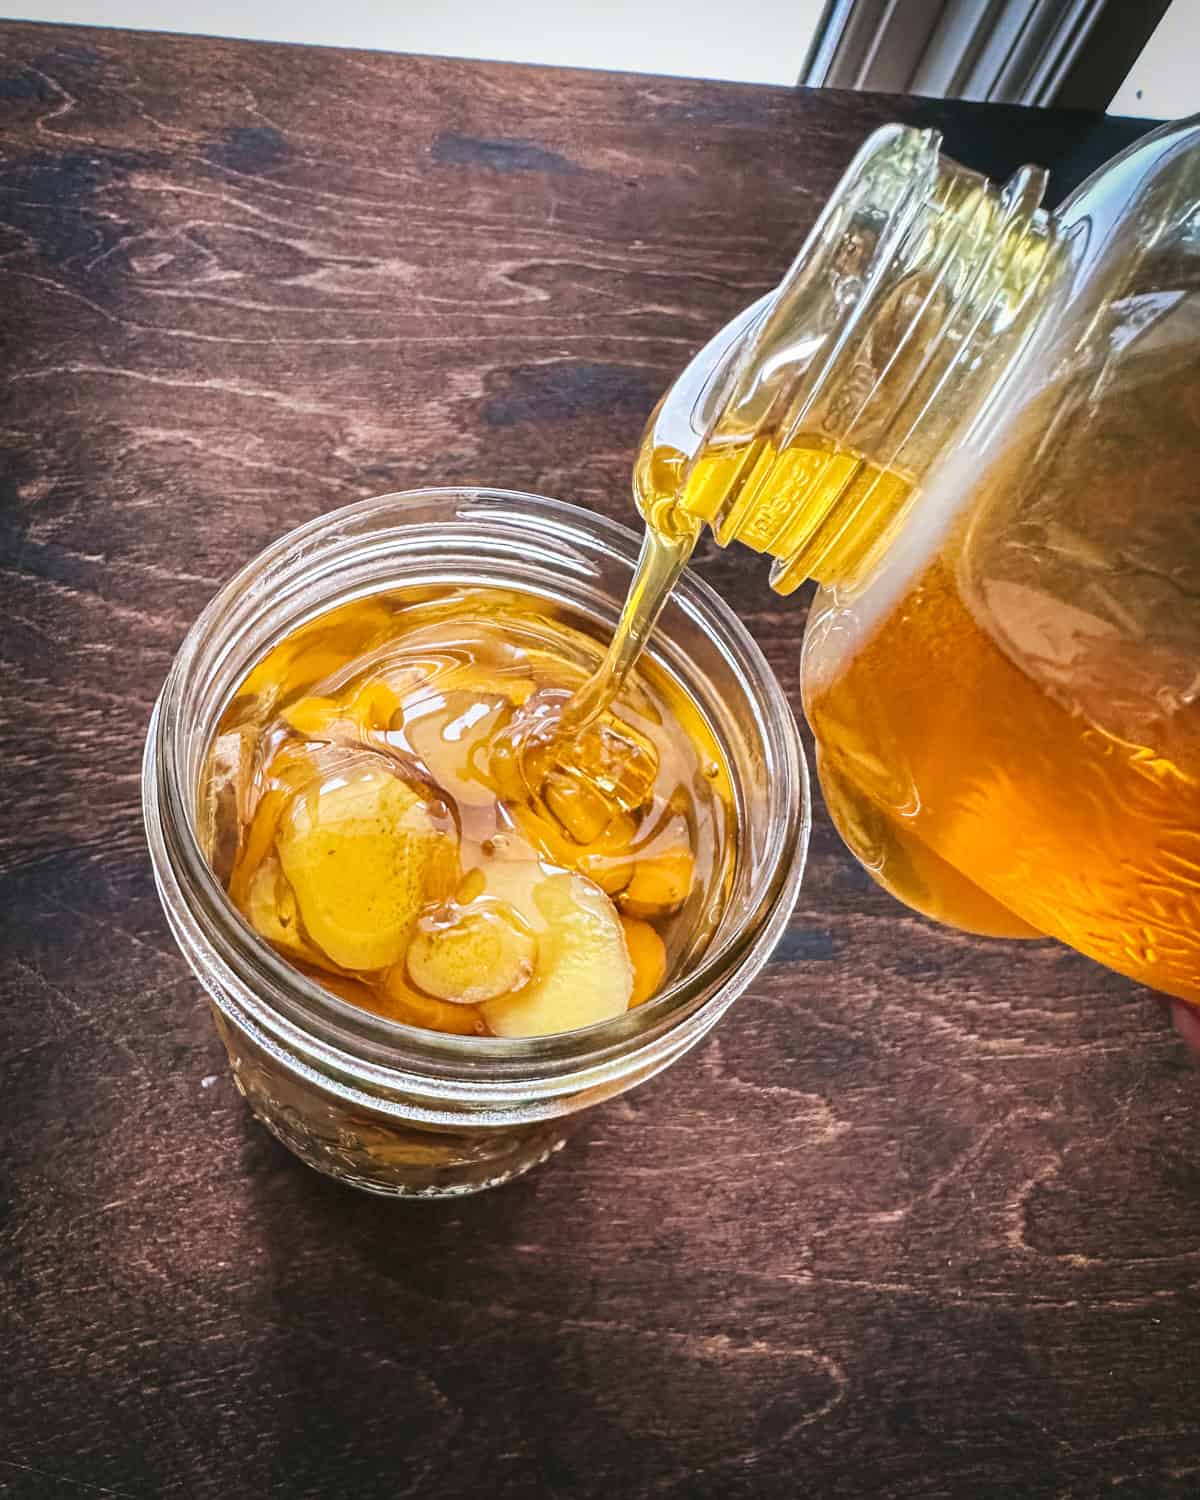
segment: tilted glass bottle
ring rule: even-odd
[[[1107,165],[1052,215],[1038,208],[1046,174],[1026,167],[1003,190],[939,155],[937,135],[892,125],[865,144],[780,287],[721,331],[685,370],[651,417],[635,471],[635,493],[648,520],[665,527],[679,511],[706,521],[721,544],[736,540],[773,556],[772,586],[786,594],[810,577],[820,585],[807,624],[801,679],[827,805],[845,841],[878,881],[917,910],[971,931],[1016,937],[1049,934],[1141,981],[1200,1003],[1200,122],[1157,130]]]

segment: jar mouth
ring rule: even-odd
[[[514,490],[430,488],[369,498],[309,522],[272,543],[219,591],[191,627],[173,663],[152,716],[143,765],[143,806],[155,877],[175,938],[217,1006],[232,1006],[280,1045],[335,1071],[347,1058],[389,1083],[400,1073],[455,1081],[458,1096],[477,1079],[484,1099],[494,1081],[553,1080],[637,1052],[725,1008],[760,969],[790,916],[803,872],[811,824],[808,773],[794,715],[780,683],[729,604],[691,572],[680,579],[647,650],[703,710],[746,719],[738,731],[758,788],[753,792],[731,757],[738,826],[734,897],[741,904],[734,920],[721,922],[708,949],[656,997],[614,1019],[550,1036],[521,1039],[447,1035],[360,1010],[295,969],[255,933],[230,901],[201,851],[194,824],[199,768],[219,716],[243,675],[282,636],[339,603],[411,582],[492,583],[586,607],[605,629],[615,621],[641,540],[631,529],[571,504]],[[697,665],[698,654],[721,674],[724,694],[741,692],[741,703],[714,704]]]

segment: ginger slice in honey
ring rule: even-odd
[[[376,998],[371,1008],[393,1019],[409,1025],[451,1034],[466,1035],[485,1034],[487,1030],[480,1009],[474,1005],[451,1002],[423,994],[408,982],[402,964],[398,964],[385,976],[381,989],[374,992]]]
[[[252,726],[243,725],[215,736],[201,781],[197,812],[197,836],[218,878],[227,884],[239,857],[244,837],[243,825],[252,791],[253,764],[256,734]]]
[[[298,968],[321,987],[358,1008],[370,1010],[375,1008],[375,1001],[372,989],[361,981],[307,964],[299,964]]]
[[[327,966],[324,956],[313,948],[305,937],[294,893],[283,874],[278,860],[273,853],[260,861],[247,883],[246,897],[242,908],[248,920],[258,933],[286,956],[319,968]]]
[[[387,733],[402,704],[402,698],[395,685],[384,676],[373,677],[351,694],[338,696],[315,694],[299,698],[282,709],[280,716],[293,731],[307,740],[337,741],[353,743]]]
[[[534,973],[538,947],[533,933],[515,909],[506,902],[482,898],[464,906],[455,903],[422,916],[408,948],[406,960],[408,978],[424,993],[449,1002],[479,1004],[523,989]]]
[[[283,709],[280,715],[292,730],[307,740],[327,740],[331,738],[336,728],[346,717],[346,708],[339,698],[320,695],[310,695],[297,700]]]
[[[511,716],[516,702],[507,692],[514,684],[493,684],[474,690],[458,688],[432,694],[406,705],[404,731],[407,742],[435,783],[453,796],[460,805],[486,807],[494,804],[496,797],[488,764],[490,743]]]
[[[402,709],[404,681],[398,685],[385,676],[378,676],[370,679],[359,688],[350,705],[350,715],[364,734],[385,734]]]
[[[233,708],[249,698],[257,698],[268,706],[294,696],[344,668],[346,664],[365,654],[372,646],[388,637],[395,629],[395,616],[380,599],[365,599],[332,610],[290,634],[258,662],[239,687]]]
[[[348,758],[293,797],[279,823],[276,841],[281,865],[295,896],[308,938],[342,969],[367,972],[389,968],[402,957],[421,906],[429,899],[428,889],[448,842],[435,824],[427,803],[406,783],[383,766]]]
[[[600,840],[595,845],[584,847],[574,864],[578,872],[596,884],[610,896],[616,896],[627,886],[632,876],[634,865],[627,851],[628,841],[619,842],[615,838]]]
[[[252,820],[245,835],[242,851],[232,871],[228,887],[230,896],[239,908],[246,909],[254,879],[267,856],[272,853],[279,822],[292,794],[289,790],[276,786],[268,790],[259,800]]]
[[[652,998],[661,986],[666,974],[667,960],[666,948],[663,939],[649,923],[638,918],[621,915],[621,924],[634,975],[630,1007],[637,1006]]]
[[[479,1006],[490,1030],[498,1036],[531,1037],[572,1030],[612,1018],[627,1010],[633,988],[633,971],[618,915],[609,898],[595,884],[578,874],[549,870],[538,860],[492,864],[484,871],[488,896],[514,908],[537,938],[537,961],[532,977],[519,991]]]
[[[623,914],[637,918],[660,917],[675,912],[683,905],[691,892],[695,871],[695,859],[685,847],[642,858],[635,863],[631,878],[617,899]]]

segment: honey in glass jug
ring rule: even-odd
[[[779,288],[722,330],[685,370],[651,416],[635,469],[635,495],[652,535],[692,539],[706,523],[722,545],[736,540],[774,557],[771,585],[786,594],[810,577],[818,583],[803,650],[802,687],[826,802],[844,841],[878,882],[917,911],[975,933],[1012,937],[1052,936],[1142,982],[1200,1003],[1200,122],[1163,127],[1112,161],[1051,215],[1039,207],[1046,174],[1026,167],[1003,189],[941,156],[936,134],[889,126],[866,142]]]

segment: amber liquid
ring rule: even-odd
[[[1007,936],[1052,935],[1143,983],[1200,1001],[1200,713],[1188,711],[1193,761],[1189,768],[1144,746],[1123,742],[1057,702],[1014,664],[968,612],[945,561],[937,560],[829,686],[813,693],[807,707],[818,742],[820,777],[830,811],[848,844],[889,889],[918,910],[968,930]]]
[[[491,589],[443,587],[391,592],[337,608],[285,639],[250,672],[223,716],[201,780],[200,833],[212,864],[247,922],[291,963],[345,1000],[408,1024],[459,1034],[534,1035],[591,1024],[649,999],[703,950],[723,908],[737,843],[732,790],[723,754],[699,711],[674,680],[651,663],[626,676],[617,695],[563,746],[551,732],[568,700],[595,671],[604,648],[589,634],[531,595]]]
[[[1058,392],[971,491],[969,506],[905,583],[882,575],[861,599],[820,598],[805,643],[805,703],[817,742],[821,783],[834,821],[853,851],[888,889],[919,911],[971,931],[1017,937],[1047,934],[1148,985],[1200,1002],[1200,629],[1194,455],[1200,442],[1194,378],[1175,375],[1128,382],[1095,422],[1072,428],[1068,397]]]

